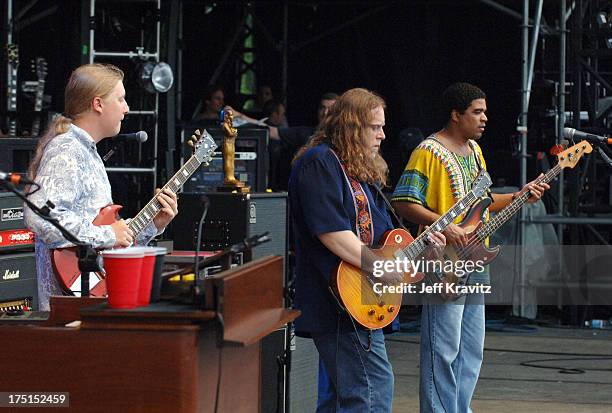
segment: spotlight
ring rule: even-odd
[[[165,93],[172,87],[174,78],[173,77],[173,73],[171,68],[167,63],[161,62],[147,61],[141,66],[140,73],[140,80],[145,90],[151,93]]]

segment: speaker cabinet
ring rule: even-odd
[[[261,412],[279,413],[283,413],[287,411],[286,404],[286,376],[287,368],[286,339],[287,329],[283,328],[273,332],[262,339],[261,346]]]
[[[0,255],[0,303],[3,303],[20,300],[27,300],[35,311],[38,307],[37,281],[35,253],[17,253],[15,254],[4,254]]]
[[[261,385],[262,389],[261,412],[290,413],[311,413],[316,411],[318,387],[318,370],[319,362],[317,350],[312,340],[294,336],[289,328],[284,328],[274,332],[262,340],[262,359],[261,363],[262,379]],[[288,337],[290,345],[289,351],[285,351]]]
[[[203,227],[200,251],[214,251],[221,250],[252,236],[268,232],[271,240],[254,248],[253,253],[253,258],[259,258],[268,255],[280,255],[286,259],[287,243],[287,193],[258,193],[244,194],[222,193],[210,193],[205,195],[193,194],[181,194],[179,201],[179,212],[173,222],[174,248],[180,250],[189,250],[193,252],[196,248],[198,224],[202,214],[205,200],[210,203],[207,215]]]

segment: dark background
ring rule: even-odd
[[[474,0],[454,1],[432,1],[403,2],[349,1],[325,2],[289,2],[289,37],[287,113],[290,126],[316,124],[316,110],[320,94],[329,91],[340,93],[351,87],[365,87],[382,95],[387,101],[387,138],[382,149],[391,167],[392,186],[408,154],[399,154],[396,144],[399,131],[406,127],[419,128],[425,136],[443,127],[443,119],[438,112],[438,99],[445,87],[456,81],[467,81],[480,86],[487,94],[489,125],[481,142],[493,179],[518,186],[518,160],[512,156],[515,128],[520,111],[521,43],[520,21]],[[169,139],[178,144],[179,123],[190,119],[240,20],[244,3],[239,1],[213,2],[184,0],[183,5],[182,39],[177,40],[182,53],[182,95],[176,96],[177,135],[168,137],[161,119],[160,152],[166,148]],[[83,39],[87,22],[88,2],[67,0],[37,2],[25,16],[51,10],[49,15],[28,26],[19,26],[14,40],[20,45],[22,63],[37,56],[43,56],[50,62],[46,91],[53,99],[50,109],[61,112],[63,105],[63,88],[71,70],[86,60],[86,43]],[[96,25],[97,49],[132,50],[139,40],[139,27],[151,27],[155,18],[146,2],[110,1],[100,0],[98,6]],[[253,2],[258,22],[254,28],[259,83],[270,83],[280,99],[281,57],[278,46],[282,32],[283,2]],[[134,62],[106,59],[125,68],[127,99],[132,110],[142,107]],[[218,81],[226,88],[226,102],[239,108],[245,97],[235,94],[235,50]],[[162,60],[168,58],[167,42],[170,1],[164,1],[162,7]],[[338,30],[306,45],[302,43],[343,24]],[[20,80],[36,78],[21,65]],[[521,1],[504,1],[506,5],[520,12]],[[28,2],[14,0],[16,12]],[[545,56],[541,53],[536,68],[544,67]],[[370,13],[353,24],[346,24],[366,12]],[[126,122],[123,131],[140,127]],[[553,53],[556,39],[551,39],[547,46]],[[556,12],[549,8],[549,20],[554,22]],[[119,154],[115,162],[130,162]],[[547,64],[555,69],[555,57]],[[164,108],[166,97],[162,95],[160,105]],[[147,163],[146,155],[137,162]],[[32,104],[24,101],[22,108]]]

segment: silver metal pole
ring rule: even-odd
[[[536,7],[536,13],[533,31],[531,41],[531,46],[529,56],[529,64],[527,84],[527,106],[530,100],[531,88],[533,80],[533,75],[538,42],[541,23],[541,18],[543,6],[543,0],[538,0]]]
[[[529,64],[528,60],[529,44],[529,0],[523,0],[522,43],[523,43],[522,58],[522,106],[519,129],[520,135],[520,186],[523,187],[526,182],[527,135],[528,91],[528,76]],[[520,214],[519,231],[520,235],[519,258],[519,280],[518,284],[519,290],[519,316],[523,317],[527,314],[524,306],[526,302],[525,297],[526,280],[525,257],[524,245],[526,240],[525,233],[525,222],[526,216],[525,209],[521,207]]]
[[[567,36],[566,21],[566,0],[560,0],[559,27],[560,31],[559,46],[559,83],[558,114],[557,143],[560,144],[563,139],[562,133],[565,125],[565,91],[566,85],[565,81],[566,75],[566,40]],[[560,216],[565,216],[564,205],[564,170],[562,169],[559,176],[558,193],[558,212]],[[563,245],[563,237],[564,225],[560,224],[557,227],[557,233],[560,245]]]
[[[94,37],[95,33],[94,29],[95,29],[94,25],[90,22],[94,21],[95,15],[95,0],[90,0],[90,18],[88,24],[90,24],[89,33],[90,33],[89,56],[89,62],[91,65],[94,61],[95,54],[94,45]]]
[[[8,25],[7,40],[7,44],[12,44],[13,21],[13,0],[8,0],[7,3],[7,19]]]

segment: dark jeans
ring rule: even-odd
[[[312,337],[319,353],[320,359],[323,363],[331,381],[330,389],[326,396],[322,399],[320,394],[317,412],[322,413],[332,412],[337,413],[351,412],[364,413],[384,413],[391,412],[392,406],[394,379],[392,369],[387,357],[383,333],[381,329],[372,331],[372,345],[370,351],[365,351],[362,346],[368,347],[368,331],[358,329],[358,336],[354,331],[348,332],[317,334],[313,332]]]

